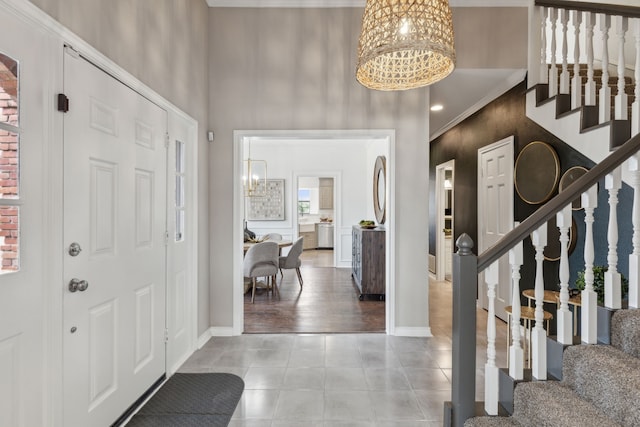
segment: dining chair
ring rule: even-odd
[[[280,272],[283,279],[283,269],[295,269],[298,277],[300,287],[301,289],[303,285],[303,281],[300,270],[301,263],[300,256],[303,250],[303,237],[299,237],[293,244],[287,255],[279,257],[279,266]]]
[[[276,280],[279,264],[278,253],[279,255],[278,243],[271,241],[265,241],[251,246],[247,251],[243,263],[243,273],[244,277],[252,278],[252,293],[251,302],[254,303],[256,285],[258,277],[268,277],[267,284],[267,294],[270,286],[271,287],[273,296],[279,295]]]
[[[283,240],[283,236],[281,234],[275,233],[268,233],[270,234],[267,234],[263,237],[263,241],[277,241],[275,242],[281,241]]]

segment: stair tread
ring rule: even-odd
[[[569,427],[617,427],[621,425],[609,418],[602,412],[585,400],[580,398],[573,390],[555,381],[537,381],[518,384],[515,390],[514,401],[514,418],[524,427],[542,427],[546,426],[560,427],[564,426]]]
[[[624,425],[640,425],[640,407],[634,404],[629,406],[629,402],[640,402],[640,360],[612,346],[606,345],[578,345],[569,347],[565,351],[563,357],[563,384],[572,389],[582,398],[589,402],[607,414],[611,418]]]

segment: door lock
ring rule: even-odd
[[[74,257],[77,256],[78,256],[82,249],[81,248],[79,244],[75,242],[74,242],[69,246],[68,251],[69,255]]]
[[[86,290],[88,288],[89,284],[86,280],[81,280],[74,278],[69,282],[69,285],[68,287],[70,292],[74,292],[78,291],[82,292]]]

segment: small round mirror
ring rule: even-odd
[[[384,224],[386,219],[386,161],[384,156],[378,156],[375,163],[373,178],[373,202],[376,219],[379,224]]]

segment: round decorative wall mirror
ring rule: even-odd
[[[517,157],[515,165],[514,176],[515,189],[522,200],[531,205],[544,203],[552,197],[558,183],[560,171],[560,165],[558,156],[556,152],[550,144],[539,141],[534,141],[525,146]]]
[[[386,160],[384,156],[378,156],[375,161],[373,180],[373,202],[376,219],[379,224],[384,224],[386,219]]]

